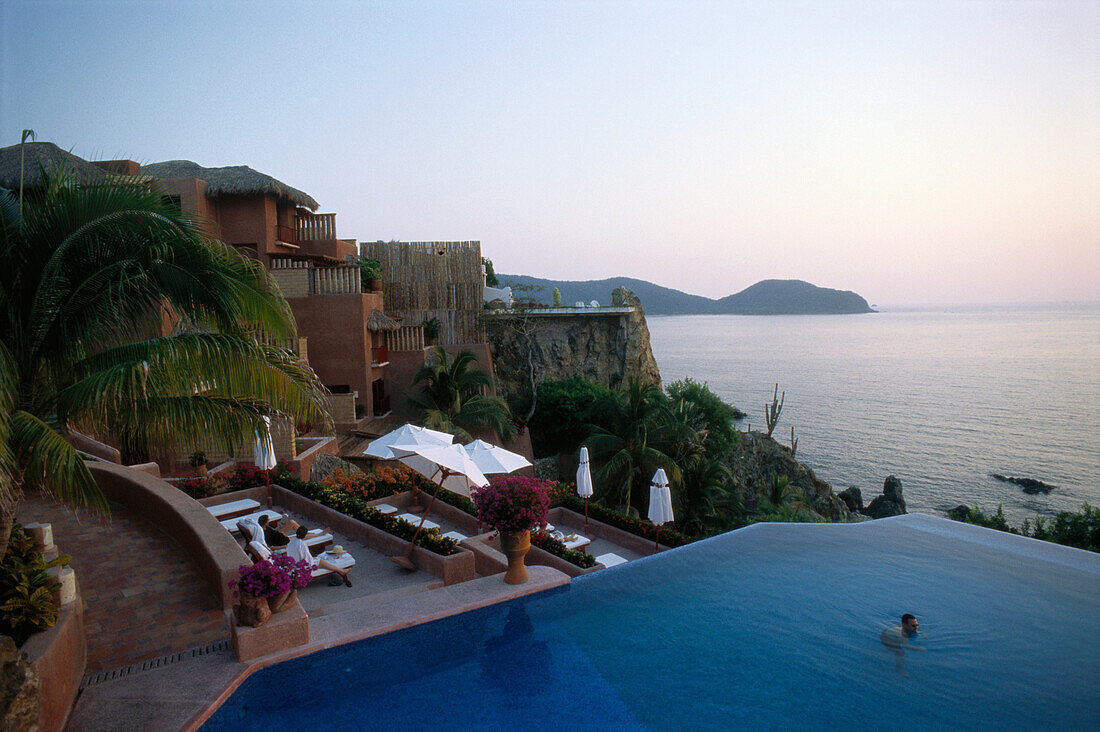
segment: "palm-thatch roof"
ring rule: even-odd
[[[303,207],[315,212],[319,207],[318,202],[304,192],[289,186],[270,176],[243,165],[212,168],[207,168],[187,160],[175,160],[144,165],[141,170],[142,174],[157,178],[194,178],[204,180],[207,185],[206,192],[208,196],[269,194],[297,206]]]
[[[63,169],[77,181],[83,183],[102,180],[110,175],[106,171],[87,161],[62,149],[52,142],[28,142],[23,145],[24,188],[36,188],[42,185],[42,171],[53,172]],[[18,191],[20,184],[21,152],[19,144],[0,148],[0,187]]]
[[[371,331],[392,331],[400,328],[398,322],[376,309],[372,309],[367,318],[367,328]]]

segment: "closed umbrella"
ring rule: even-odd
[[[576,475],[576,486],[578,495],[585,500],[585,533],[587,536],[588,530],[588,500],[593,494],[593,489],[588,450],[587,447],[580,447],[579,463]]]
[[[270,429],[271,425],[269,417],[263,416],[264,428],[257,431],[254,449],[254,463],[260,469],[266,471],[266,484],[270,489],[270,471],[276,467],[277,461]]]
[[[648,512],[648,519],[657,526],[657,537],[655,541],[655,553],[659,545],[659,531],[663,524],[674,520],[670,487],[664,468],[659,468],[654,475],[650,490],[650,496]]]
[[[395,445],[391,447],[398,460],[407,465],[436,484],[437,487],[416,531],[403,555],[392,556],[390,560],[409,570],[416,569],[409,558],[427,515],[431,510],[440,488],[444,487],[469,498],[472,486],[484,486],[489,482],[470,457],[462,445],[453,444],[444,446],[428,446],[424,447]]]
[[[466,451],[483,474],[499,474],[510,473],[522,468],[531,466],[532,463],[523,456],[487,442],[478,439],[465,446]]]

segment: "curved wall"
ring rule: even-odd
[[[164,481],[137,470],[106,463],[89,463],[89,469],[107,498],[122,504],[134,512],[150,520],[182,545],[221,601],[225,610],[236,604],[227,582],[237,578],[239,566],[249,562],[239,545],[204,506]]]

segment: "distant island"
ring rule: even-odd
[[[497,274],[501,286],[542,288],[527,292],[517,293],[543,304],[551,304],[554,287],[560,289],[562,305],[574,305],[578,302],[590,303],[594,299],[607,306],[611,291],[621,286],[633,291],[639,298],[648,315],[703,314],[779,315],[784,314],[854,314],[875,312],[864,298],[853,292],[824,288],[799,280],[763,280],[737,293],[716,300],[657,285],[643,280],[622,277],[585,281],[557,281],[521,275]]]

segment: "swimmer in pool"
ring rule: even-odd
[[[903,676],[910,676],[904,664],[905,649],[923,652],[927,651],[926,648],[910,644],[908,639],[919,633],[919,624],[914,615],[907,613],[902,615],[900,625],[887,628],[881,634],[880,641],[895,657],[896,668]]]

